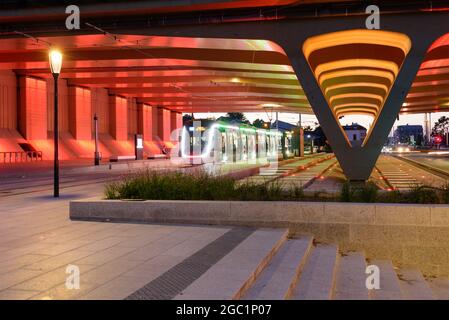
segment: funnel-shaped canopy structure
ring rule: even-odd
[[[372,116],[375,122],[383,106],[405,58],[411,47],[411,43],[408,37],[402,34],[392,32],[373,30],[351,30],[326,34],[310,38],[303,44],[303,52],[336,119],[346,115],[367,115]]]

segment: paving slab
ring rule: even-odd
[[[179,257],[183,254],[187,257],[196,248],[204,247],[229,229],[203,226],[148,225],[144,224],[107,223],[71,221],[68,216],[69,200],[97,197],[102,195],[104,182],[98,182],[92,179],[91,184],[70,186],[66,184],[62,190],[60,199],[54,199],[51,195],[51,190],[40,190],[39,186],[30,186],[27,193],[6,196],[0,195],[1,208],[0,215],[0,299],[71,299],[80,298],[92,292],[92,296],[107,298],[117,285],[117,293],[126,280],[132,280],[134,291],[151,281],[151,277],[161,275],[174,265],[164,265],[164,253],[168,251],[174,264],[179,263]],[[68,264],[74,264],[81,267],[81,290],[66,290],[65,285],[66,275],[65,270]],[[136,272],[133,277],[122,275],[152,259],[153,270],[157,268],[158,274],[148,272],[143,274]],[[116,297],[123,299],[128,293]]]

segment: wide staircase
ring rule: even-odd
[[[418,300],[449,299],[449,278],[425,278],[417,268],[397,268],[388,260],[368,261],[363,252],[340,252],[337,245],[316,242],[312,236],[303,236],[293,239],[288,239],[288,230],[271,230],[259,229],[254,232],[183,291],[174,299],[208,299],[281,300],[285,299],[300,300],[389,300],[393,299],[410,300]],[[369,265],[378,266],[380,273],[380,289],[367,289],[366,280],[370,275],[365,273]]]

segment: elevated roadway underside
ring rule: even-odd
[[[66,30],[62,18],[67,16],[55,2],[32,2],[16,11],[12,9],[17,2],[11,1],[0,14],[0,82],[3,86],[0,127],[0,152],[21,151],[20,145],[28,143],[43,151],[47,159],[51,158],[52,148],[49,138],[52,132],[53,113],[52,80],[48,68],[48,49],[57,48],[64,52],[64,61],[60,81],[60,121],[63,159],[88,158],[93,156],[92,119],[95,113],[99,118],[101,147],[104,157],[133,154],[133,134],[143,134],[146,154],[160,154],[162,148],[173,144],[172,131],[182,126],[181,113],[208,112],[288,112],[316,115],[347,177],[352,180],[367,180],[383,145],[398,114],[449,111],[449,37],[446,30],[447,12],[443,1],[431,7],[421,2],[391,2],[382,7],[382,30],[365,30],[364,4],[359,1],[268,1],[262,6],[254,1],[207,1],[200,4],[185,0],[167,6],[161,2],[119,1],[94,4],[80,3],[83,14],[81,30]],[[373,123],[362,145],[351,145],[339,123],[341,117],[354,114],[372,116]],[[259,17],[243,16],[245,11],[258,10]],[[142,27],[142,20],[134,17],[147,17],[147,27]],[[222,12],[222,20],[211,19],[218,12]],[[429,28],[424,35],[420,25],[425,25]],[[314,18],[305,14],[315,12]],[[176,20],[181,15],[185,20]]]

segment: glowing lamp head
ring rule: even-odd
[[[59,75],[61,71],[62,65],[62,54],[60,51],[56,50],[51,50],[49,54],[49,60],[51,72],[53,74]]]

